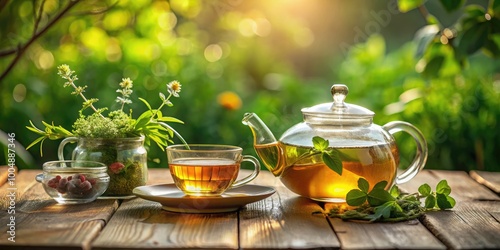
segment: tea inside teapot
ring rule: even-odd
[[[359,178],[365,178],[370,184],[374,184],[384,180],[389,180],[387,187],[391,186],[396,174],[396,169],[399,163],[399,155],[397,147],[394,143],[381,145],[376,144],[363,146],[336,148],[332,148],[338,151],[342,162],[342,175],[337,174],[324,163],[320,155],[315,155],[301,160],[297,160],[303,155],[307,154],[312,148],[278,142],[268,144],[258,145],[254,147],[258,155],[261,159],[268,159],[267,155],[277,155],[277,166],[263,160],[264,165],[269,169],[272,169],[273,174],[279,175],[284,185],[296,194],[322,201],[344,201],[347,193],[351,190],[357,188]]]

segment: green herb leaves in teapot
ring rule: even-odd
[[[312,140],[314,148],[313,148],[311,153],[314,154],[321,153],[321,156],[324,163],[331,169],[340,175],[342,175],[342,161],[340,160],[340,156],[338,151],[332,148],[329,148],[329,141],[322,138],[318,136],[314,136]]]
[[[354,189],[348,192],[346,199],[347,205],[354,207],[350,209],[341,208],[343,206],[338,206],[330,210],[328,214],[329,217],[340,218],[346,220],[360,220],[390,222],[406,221],[417,218],[427,211],[438,210],[444,210],[453,208],[456,202],[450,195],[451,189],[446,180],[441,180],[436,187],[436,191],[432,191],[430,186],[426,184],[421,185],[416,193],[408,194],[400,192],[397,186],[393,186],[389,191],[384,190],[388,182],[384,181],[376,183],[370,191],[369,184],[365,179],[361,178],[358,181],[358,189]],[[425,199],[425,202],[422,206],[421,199]]]

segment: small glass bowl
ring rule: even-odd
[[[43,163],[43,173],[36,176],[36,181],[42,183],[46,193],[59,203],[64,204],[78,204],[92,202],[105,192],[109,184],[110,178],[107,172],[107,166],[103,163],[91,161],[74,161],[69,160],[65,161],[51,161]]]

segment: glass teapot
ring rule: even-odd
[[[286,131],[278,141],[269,129],[255,113],[246,113],[242,122],[250,127],[254,138],[254,149],[265,167],[281,180],[286,187],[295,193],[315,200],[329,202],[344,202],[347,192],[358,187],[358,179],[363,178],[369,182],[371,188],[380,181],[387,181],[386,190],[394,184],[401,184],[410,180],[424,167],[428,153],[426,141],[423,135],[416,127],[409,123],[400,121],[394,121],[381,126],[373,124],[374,112],[360,106],[343,102],[348,94],[348,86],[341,84],[334,84],[331,89],[334,103],[326,103],[302,109],[304,121],[295,125]],[[413,160],[405,170],[398,174],[400,156],[393,134],[400,131],[406,132],[412,136],[416,143],[416,153]],[[318,136],[329,142],[328,150],[334,150],[342,163],[342,171],[340,175],[324,163],[320,154],[310,154],[314,147],[313,138]]]

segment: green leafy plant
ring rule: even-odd
[[[103,115],[107,108],[97,108],[93,105],[99,100],[95,98],[87,98],[84,94],[85,90],[88,86],[79,86],[75,83],[78,78],[68,65],[62,65],[58,67],[58,74],[65,80],[64,87],[73,87],[72,95],[80,96],[83,100],[83,105],[79,112],[79,118],[74,122],[72,131],[43,121],[44,129],[37,128],[30,120],[30,126],[26,126],[29,130],[40,135],[40,137],[33,141],[27,148],[28,149],[40,142],[40,154],[43,155],[43,143],[46,139],[55,140],[73,136],[88,138],[100,138],[104,139],[121,138],[144,136],[146,145],[150,145],[151,141],[155,142],[162,150],[171,142],[175,134],[185,145],[186,143],[181,135],[165,122],[184,123],[175,117],[164,116],[161,110],[165,105],[170,107],[174,105],[170,100],[171,96],[178,97],[181,90],[181,84],[177,81],[168,82],[167,86],[168,96],[160,92],[159,96],[162,102],[158,108],[153,109],[146,99],[138,98],[149,108],[136,119],[132,118],[132,109],[128,114],[123,111],[125,104],[129,104],[133,102],[129,99],[132,92],[133,82],[128,78],[123,78],[119,84],[121,88],[115,91],[121,95],[116,98],[116,102],[121,104],[120,109],[109,112],[107,116]],[[83,114],[86,109],[90,109],[94,112],[89,115]]]
[[[445,0],[439,1],[444,9],[448,12],[455,12],[463,8],[463,15],[455,23],[448,27],[446,27],[433,15],[429,12],[425,6],[426,0],[398,0],[398,6],[400,11],[404,13],[417,8],[428,24],[416,32],[416,38],[419,48],[418,53],[421,58],[417,66],[417,70],[425,77],[431,78],[439,76],[453,76],[468,65],[468,57],[481,50],[485,55],[495,58],[499,58],[500,52],[500,0],[489,0],[487,8],[474,4],[465,4],[466,1],[460,0],[453,1]],[[453,72],[450,72],[450,68],[454,68]]]
[[[446,180],[441,180],[436,187],[436,191],[432,191],[428,184],[423,184],[418,188],[418,192],[409,194],[405,193],[401,193],[396,184],[388,191],[383,188],[387,185],[387,181],[382,181],[375,184],[371,190],[368,182],[361,177],[358,181],[358,189],[354,189],[348,192],[346,196],[346,204],[353,207],[349,209],[338,206],[330,210],[327,214],[329,217],[340,218],[346,220],[360,220],[374,222],[374,221],[389,222],[405,221],[417,218],[427,211],[438,210],[444,210],[453,208],[457,202],[450,196],[451,190]],[[425,199],[424,205],[421,203],[420,199]]]

